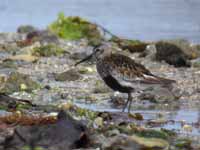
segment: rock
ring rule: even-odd
[[[25,39],[23,40],[17,41],[17,45],[20,47],[25,47],[31,45],[35,42],[39,42],[42,45],[54,44],[58,44],[59,42],[59,41],[58,37],[54,34],[47,30],[34,30],[32,31],[27,33]]]
[[[163,60],[168,63],[168,64],[173,65],[176,67],[190,67],[189,59],[188,57],[181,48],[174,44],[167,42],[166,42],[161,41],[156,43],[156,48],[157,52],[156,53],[156,60],[160,61],[164,61]]]
[[[107,138],[106,142],[103,146],[103,149],[106,150],[116,150],[120,149],[127,150],[147,150],[145,149],[152,150],[168,150],[169,148],[169,143],[166,141],[162,139],[156,138],[147,138],[141,137],[134,135],[130,136],[126,136],[122,134],[119,134],[119,135],[109,138]]]
[[[16,55],[8,57],[6,60],[22,61],[31,62],[36,62],[38,59],[38,57],[30,55],[31,54],[19,54],[21,55]]]
[[[192,132],[193,128],[191,125],[186,124],[184,125],[183,126],[183,130],[187,132]]]
[[[196,56],[200,57],[200,44],[192,44],[191,46],[193,51],[195,51],[198,55]]]
[[[131,141],[132,140],[129,140],[127,136],[119,134],[119,135],[109,138],[106,139],[102,146],[102,149],[107,150],[120,150],[118,149],[123,150],[141,150],[141,147],[137,144],[136,143]]]
[[[21,150],[25,146],[31,149],[34,149],[39,147],[43,149],[44,148],[48,147],[48,150],[70,150],[74,148],[80,148],[87,145],[88,141],[89,141],[88,138],[87,131],[86,127],[79,122],[70,117],[70,116],[63,111],[61,111],[58,115],[58,119],[56,123],[52,124],[42,125],[24,126],[20,126],[16,128],[14,133],[11,138],[7,138],[6,142],[0,145],[5,145],[7,150],[10,150],[14,148],[17,150]]]
[[[142,42],[138,40],[132,40],[124,39],[116,38],[112,38],[111,41],[117,43],[117,44],[120,48],[124,50],[128,50],[132,53],[137,52],[142,52],[146,49],[147,43]]]
[[[0,51],[13,52],[15,52],[19,50],[19,48],[17,44],[13,42],[14,43],[5,43],[1,44],[0,42]]]
[[[6,59],[4,60],[2,60],[4,61],[0,63],[0,67],[1,69],[4,68],[9,69],[7,68],[17,69],[18,63],[18,62]]]
[[[102,117],[98,117],[94,120],[93,124],[94,128],[104,127],[103,126],[103,118]]]
[[[133,115],[133,113],[129,113],[128,116],[131,118],[138,120],[143,120],[144,119],[142,114],[138,113],[134,113]]]
[[[109,130],[107,133],[109,137],[119,135],[120,133],[121,132],[117,129],[112,129],[114,130]]]
[[[42,30],[39,35],[40,35],[40,36],[39,40],[41,44],[58,44],[59,42],[58,37],[53,33],[48,30]]]
[[[155,60],[156,51],[156,47],[155,44],[149,44],[148,46],[147,44],[145,51],[140,54],[139,57],[147,57],[151,59],[149,60]]]
[[[147,130],[142,130],[137,132],[137,136],[143,137],[146,138],[152,138],[165,139],[165,140],[169,138],[169,136],[165,131],[153,129],[145,129]]]
[[[169,148],[169,143],[165,140],[157,138],[147,138],[141,137],[134,135],[130,137],[130,141],[131,139],[134,143],[135,142],[145,149],[146,147],[146,149],[149,148],[149,149],[151,148],[152,150],[155,149],[163,149],[168,150]]]
[[[11,33],[0,33],[0,44],[3,44],[8,43],[6,44],[10,43],[8,44],[13,43],[16,41],[20,41],[24,39],[26,37],[24,36],[26,35],[17,33],[13,33],[9,32]]]
[[[175,102],[175,100],[179,99],[181,92],[180,94],[180,90],[179,92],[177,88],[177,90],[175,89],[171,91],[167,90],[169,89],[161,88],[156,88],[158,89],[154,88],[156,89],[146,91],[142,93],[139,97],[139,99],[144,100],[149,100],[150,102],[163,104],[166,103],[170,103]]]
[[[174,40],[170,40],[166,41],[168,42],[175,45],[180,48],[189,59],[195,59],[200,56],[200,54],[198,50],[198,45],[197,48],[192,47],[194,46],[187,40],[185,39],[172,39]]]
[[[64,49],[63,49],[58,46],[54,44],[49,44],[47,45],[38,47],[34,47],[32,53],[34,56],[42,56],[44,57],[57,56],[61,55],[65,53]]]
[[[23,74],[16,72],[12,72],[8,77],[6,81],[2,83],[1,84],[0,89],[0,93],[5,93],[10,94],[14,92],[18,92],[22,90],[21,88],[23,84],[24,86],[25,84],[26,88],[25,91],[27,92],[31,92],[33,90],[38,88],[39,86],[36,82],[30,79],[28,75]]]
[[[74,69],[71,69],[62,73],[58,74],[55,75],[55,80],[60,81],[73,81],[77,80],[81,78],[80,74]]]
[[[27,33],[32,32],[38,30],[36,28],[30,25],[22,25],[18,27],[17,30],[18,33]]]

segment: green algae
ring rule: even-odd
[[[33,148],[29,146],[24,146],[23,145],[22,150],[45,150],[43,147],[37,146]]]
[[[81,108],[77,108],[76,110],[76,114],[79,116],[88,118],[90,120],[94,120],[97,116],[97,112],[92,111],[85,109]]]
[[[32,52],[33,55],[38,56],[48,57],[51,56],[57,56],[61,55],[65,53],[64,49],[63,49],[58,46],[54,44],[50,44],[42,46],[38,47],[35,47]]]
[[[16,72],[12,72],[8,78],[4,83],[0,83],[2,84],[0,90],[1,93],[10,94],[14,92],[25,91],[31,93],[29,92],[33,92],[31,91],[40,87],[38,83],[30,79],[31,78],[27,75]],[[25,85],[26,87],[26,89],[21,89],[22,85]]]
[[[169,136],[167,133],[160,130],[157,130],[150,129],[146,130],[143,130],[139,132],[136,132],[137,135],[142,137],[155,138],[167,139]]]
[[[8,107],[4,105],[0,105],[0,110],[7,110],[8,108]]]
[[[28,110],[32,108],[33,107],[29,104],[17,104],[16,109],[16,110],[20,110],[18,111],[23,110]]]
[[[84,38],[88,39],[91,44],[98,43],[101,39],[101,35],[99,31],[98,30],[96,25],[91,23],[84,19],[76,16],[65,17],[64,13],[59,13],[57,20],[55,21],[51,24],[49,26],[50,31],[54,33],[60,37],[61,38],[71,40],[78,40]]]

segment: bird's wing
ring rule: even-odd
[[[147,69],[142,65],[138,63],[137,63],[132,59],[126,56],[117,54],[113,54],[110,56],[112,57],[106,58],[110,60],[106,61],[110,63],[108,64],[109,68],[109,71],[112,76],[117,80],[123,82],[127,82],[127,84],[137,82],[137,83],[154,84],[170,84],[176,81],[172,80],[171,80],[159,77],[154,75]]]

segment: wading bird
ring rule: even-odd
[[[133,99],[131,93],[134,92],[140,92],[150,87],[158,86],[163,87],[170,88],[172,83],[175,83],[175,81],[157,76],[153,74],[141,64],[135,62],[134,60],[127,56],[121,54],[113,53],[111,49],[111,45],[107,44],[103,44],[99,46],[97,46],[93,49],[93,53],[75,64],[75,66],[94,57],[96,61],[96,67],[99,74],[104,81],[107,85],[108,86],[115,91],[118,91],[122,93],[126,93],[128,94],[128,98],[123,109],[123,113],[128,105],[128,112],[130,112],[131,104]]]

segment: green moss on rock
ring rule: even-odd
[[[59,13],[57,20],[51,24],[50,24],[49,28],[50,30],[61,38],[71,40],[78,40],[82,38],[85,38],[89,40],[89,42],[95,43],[101,40],[101,35],[96,25],[89,22],[79,17],[71,17],[73,16],[67,17],[63,14],[65,13]]]
[[[32,54],[36,56],[41,56],[45,57],[54,56],[58,56],[64,54],[65,52],[63,49],[58,46],[54,44],[50,44],[43,46],[39,47],[35,47],[33,50]]]
[[[139,132],[136,133],[138,136],[152,138],[156,138],[167,139],[169,137],[167,133],[160,130],[155,130],[151,129],[153,130],[143,130]]]

